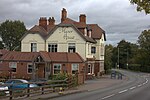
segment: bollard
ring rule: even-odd
[[[63,93],[63,88],[61,86],[59,90],[59,95],[62,95]]]

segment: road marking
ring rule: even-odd
[[[148,79],[146,77],[146,83],[148,83]]]
[[[130,90],[134,89],[135,88],[137,87],[135,86],[133,87],[131,87]]]
[[[141,87],[142,85],[143,84],[139,84],[138,87]]]
[[[103,100],[109,98],[115,95],[116,94],[113,94],[106,96],[100,99]]]
[[[117,93],[123,93],[127,91],[128,91],[128,89],[124,89],[126,90],[123,90]]]

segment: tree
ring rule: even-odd
[[[146,14],[149,14],[150,12],[150,0],[131,0],[129,1],[133,4],[136,4],[137,6],[137,11],[141,11],[144,10]]]
[[[2,42],[1,40],[0,43],[0,49],[3,49],[4,47],[3,43]]]
[[[140,51],[139,55],[139,59],[141,62],[143,66],[148,65],[150,65],[150,58],[149,60],[150,56],[150,30],[144,30],[140,36],[138,37],[138,41],[140,48],[139,52]]]
[[[104,66],[106,73],[108,71],[113,67],[112,62],[113,64],[112,59],[113,52],[112,54],[113,48],[113,47],[110,43],[109,45],[105,45],[105,68]]]
[[[24,23],[20,21],[13,21],[7,20],[1,24],[0,27],[0,35],[2,39],[2,41],[7,49],[11,51],[20,48],[21,44],[19,40],[23,35],[25,33],[26,29]]]

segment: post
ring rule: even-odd
[[[12,83],[10,86],[10,91],[9,89],[10,96],[9,100],[12,100],[13,95],[12,91],[13,93],[12,87]]]
[[[127,49],[127,70],[128,68],[128,47]]]
[[[28,82],[27,87],[27,97],[31,96],[30,95],[30,84]]]
[[[119,70],[119,45],[118,47],[118,66],[117,66]]]

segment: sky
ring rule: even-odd
[[[107,44],[117,45],[120,41],[124,39],[125,40],[132,43],[137,43],[138,38],[142,31],[150,28],[150,15],[147,15],[143,12],[137,12],[136,9],[136,5],[134,5],[130,4],[129,0],[0,0],[0,23],[1,23],[7,20],[19,20],[23,21],[27,29],[29,29],[35,25],[36,24],[38,24],[38,21],[40,17],[55,17],[56,23],[60,23],[61,12],[62,8],[66,8],[68,15],[68,17],[76,21],[80,20],[79,19],[79,15],[82,14],[86,14],[87,19],[87,23],[92,24],[97,24],[105,31],[107,40],[106,43]]]

